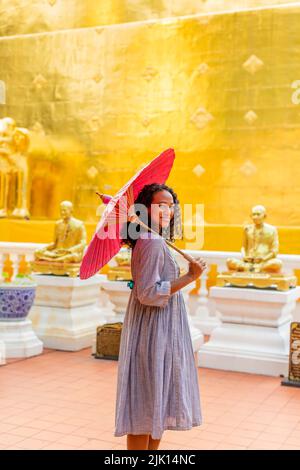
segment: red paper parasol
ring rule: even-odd
[[[133,205],[139,193],[145,185],[155,183],[164,184],[168,177],[172,167],[175,157],[174,149],[168,149],[155,158],[130,179],[119,191],[114,197],[105,195],[101,195],[103,202],[107,204],[96,231],[85,253],[81,264],[80,275],[80,279],[86,279],[94,275],[118,253],[122,245],[122,241],[120,235],[123,224],[127,222],[128,218],[128,211]],[[169,242],[166,242],[179,252],[190,262],[191,258]],[[147,227],[140,220],[137,222]]]

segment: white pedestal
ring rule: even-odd
[[[37,337],[32,328],[32,322],[27,319],[26,320],[14,321],[0,321],[0,340],[4,342],[5,346],[5,352],[6,358],[25,358],[41,354],[43,350],[43,344]]]
[[[6,362],[5,357],[6,359],[5,345],[6,344],[2,341],[0,341],[0,365],[4,365]]]
[[[205,335],[211,335],[213,331],[216,327],[220,326],[221,322],[218,316],[216,309],[215,303],[213,299],[201,297],[198,301],[198,306],[196,310],[195,318],[194,322],[195,326],[199,328],[203,333]]]
[[[103,319],[102,323],[114,323],[121,322],[123,323],[125,315],[130,293],[130,289],[127,285],[127,281],[113,281],[109,280],[104,275],[100,283],[100,298],[105,297],[109,299],[108,303],[104,298],[104,304]],[[96,354],[96,335],[92,343],[92,354]]]
[[[182,289],[183,294],[188,312],[191,318],[194,327],[200,331],[201,331],[202,335],[211,335],[211,334],[215,327],[220,325],[221,323],[216,314],[214,302],[210,299],[206,295],[188,294],[191,290],[191,286],[189,285]]]
[[[298,287],[285,292],[244,288],[222,287],[212,287],[210,291],[210,296],[215,302],[221,324],[213,330],[210,340],[201,347],[199,365],[203,367],[268,375],[274,376],[287,375],[288,371],[288,363],[290,324],[296,305],[296,301],[300,296],[300,288]]]
[[[102,291],[104,291],[108,296],[111,303],[111,307],[110,311],[106,309],[105,318],[106,323],[123,322],[126,311],[129,298],[131,290],[127,285],[127,281],[112,281],[105,279],[101,280],[100,286]]]
[[[35,301],[30,313],[30,318],[32,321],[34,329],[39,338],[44,342],[44,346],[48,348],[70,351],[76,351],[91,346],[96,334],[96,327],[103,323],[103,311],[98,305],[100,290],[100,282],[103,277],[102,275],[97,275],[87,280],[58,276],[38,275],[34,275],[35,280],[38,284]]]
[[[201,347],[204,343],[204,338],[202,333],[199,329],[194,326],[190,316],[188,316],[188,320],[189,324],[191,337],[192,341],[193,349],[194,353],[196,353],[198,358],[199,351]]]
[[[193,348],[194,353],[198,353],[200,348],[204,342],[204,337],[201,330],[198,326],[196,322],[197,318],[196,316],[192,314],[193,308],[194,307],[193,302],[195,296],[190,295],[191,287],[192,286],[188,285],[181,290],[183,295],[184,300],[187,312]]]

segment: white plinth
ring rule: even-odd
[[[5,357],[6,359],[5,343],[2,341],[0,341],[0,365],[4,365],[6,362]]]
[[[193,301],[195,296],[190,296],[191,287],[192,286],[188,285],[181,289],[187,313],[191,336],[193,348],[194,353],[196,353],[198,358],[198,353],[200,348],[204,342],[204,337],[202,332],[196,322],[197,317],[192,314],[194,307]]]
[[[216,310],[215,304],[212,299],[206,298],[200,298],[198,301],[198,307],[196,311],[194,323],[196,327],[202,331],[204,335],[211,335],[214,329],[219,326],[221,322],[218,317]]]
[[[221,287],[212,287],[210,291],[210,296],[215,302],[221,324],[213,330],[210,340],[201,347],[199,365],[203,367],[268,375],[274,376],[287,375],[288,371],[289,338],[290,326],[296,306],[296,301],[300,296],[300,288],[298,287],[285,292],[245,288]]]
[[[191,337],[192,341],[193,349],[194,353],[198,353],[201,347],[204,343],[204,338],[202,333],[199,329],[194,326],[192,320],[190,316],[188,316],[188,320],[189,324]]]
[[[59,276],[35,275],[35,280],[38,284],[35,301],[30,313],[30,318],[32,321],[34,329],[39,338],[44,342],[44,346],[48,348],[71,351],[76,351],[91,346],[96,334],[96,330],[97,326],[103,323],[103,312],[101,308],[98,304],[100,292],[100,282],[103,276],[98,275],[86,280]]]
[[[108,302],[105,298],[104,302],[103,319],[102,324],[107,323],[114,323],[121,322],[123,323],[130,294],[131,291],[127,284],[128,281],[114,281],[108,280],[106,276],[103,276],[100,285],[101,290],[100,293],[100,298],[105,297],[110,300]],[[92,354],[96,354],[96,336],[92,343]]]
[[[194,327],[200,331],[202,335],[211,335],[214,328],[220,324],[220,321],[217,316],[215,310],[215,306],[211,299],[208,299],[207,295],[200,295],[190,294],[191,289],[190,285],[183,287],[182,291],[185,302],[186,308],[191,318]]]
[[[27,319],[26,320],[14,321],[0,321],[0,340],[5,343],[5,352],[6,358],[25,358],[41,354],[43,350],[43,343],[39,340],[32,327],[32,322]]]
[[[123,322],[126,311],[129,298],[131,290],[127,285],[127,281],[112,281],[107,279],[102,279],[100,284],[101,290],[107,294],[111,303],[111,309],[106,311],[105,319],[107,323]]]

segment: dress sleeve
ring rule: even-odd
[[[135,281],[137,297],[141,304],[151,306],[164,307],[166,306],[171,295],[171,285],[170,281],[161,279],[164,262],[164,254],[163,245],[164,241],[161,239],[144,239],[140,241],[138,260],[137,272]]]

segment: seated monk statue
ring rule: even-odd
[[[279,249],[277,228],[264,222],[266,215],[266,211],[265,207],[261,205],[257,205],[252,208],[251,217],[254,223],[248,225],[244,228],[243,245],[241,250],[242,256],[242,260],[233,258],[227,259],[227,266],[230,271],[238,271],[270,273],[280,273],[282,266],[282,261],[276,258]]]
[[[113,267],[110,267],[108,271],[107,276],[109,280],[130,280],[132,279],[131,268],[131,253],[129,249],[121,251],[116,255],[114,257],[115,262],[116,260],[117,266]]]
[[[115,261],[116,261],[118,266],[130,266],[131,264],[131,254],[129,250],[125,250],[127,251],[120,252],[116,255],[114,257]]]
[[[56,222],[55,229],[54,242],[41,249],[36,250],[35,255],[35,261],[33,264],[33,269],[38,270],[37,268],[38,262],[48,262],[49,266],[54,262],[56,266],[60,262],[62,265],[66,263],[79,263],[81,262],[86,244],[86,230],[83,222],[73,217],[72,218],[73,208],[73,204],[68,201],[63,201],[60,205],[61,219]]]

